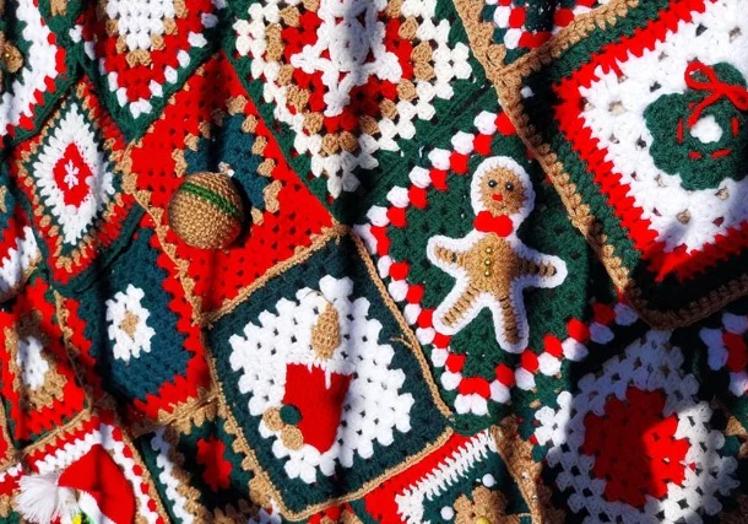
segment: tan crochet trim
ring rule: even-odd
[[[284,272],[289,268],[308,259],[314,253],[326,245],[331,238],[339,238],[348,231],[348,227],[336,223],[331,227],[325,228],[318,234],[314,236],[311,243],[307,246],[297,248],[295,254],[291,257],[276,264],[266,271],[263,275],[241,290],[234,298],[225,301],[218,309],[204,314],[202,320],[205,325],[210,326],[222,317],[234,310],[236,306],[245,300],[259,288],[263,286],[271,279]]]
[[[30,409],[39,410],[51,406],[54,401],[61,398],[67,379],[58,370],[55,361],[49,355],[41,354],[40,358],[42,358],[50,368],[44,376],[44,382],[40,387],[33,390],[24,384],[21,376],[23,371],[16,359],[19,349],[19,344],[22,339],[32,335],[39,340],[43,346],[48,347],[50,337],[39,328],[40,314],[36,311],[30,311],[16,322],[14,327],[8,327],[4,328],[5,348],[10,358],[8,364],[10,369],[14,376],[12,386],[14,391],[18,394],[21,405],[24,409]]]
[[[199,413],[184,425],[167,426],[163,433],[163,439],[170,446],[167,455],[172,465],[172,474],[179,482],[176,491],[186,499],[185,508],[201,522],[231,523],[243,521],[250,517],[256,516],[259,509],[258,505],[251,504],[244,500],[239,500],[235,504],[231,503],[222,508],[217,508],[212,512],[199,503],[200,495],[199,490],[190,485],[190,476],[182,467],[188,459],[178,451],[176,447],[178,443],[180,434],[190,434],[193,427],[201,425],[207,421],[214,421],[218,415],[225,418],[218,407],[217,398],[214,402],[200,409]],[[249,484],[246,489],[249,493]]]
[[[5,409],[2,402],[0,402],[0,439],[7,443],[7,449],[4,455],[0,457],[0,470],[3,470],[18,460],[17,453],[12,443],[8,430],[8,422],[6,416]],[[0,496],[0,518],[2,515],[2,499]]]
[[[552,492],[545,484],[541,476],[544,464],[536,462],[532,459],[532,444],[520,436],[518,431],[519,421],[516,416],[508,416],[497,426],[491,427],[491,433],[496,445],[497,451],[517,485],[530,511],[532,522],[562,522],[565,517],[564,511],[554,507],[551,500]]]
[[[379,276],[375,265],[369,254],[368,250],[359,236],[350,235],[356,246],[357,250],[365,265],[371,280],[377,288],[383,301],[399,325],[403,338],[397,340],[407,346],[417,360],[424,378],[431,393],[436,406],[445,417],[451,417],[452,413],[450,409],[444,402],[441,397],[427,360],[415,334],[410,328],[402,313]]]

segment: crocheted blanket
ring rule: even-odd
[[[200,523],[680,523],[748,521],[748,297],[748,111],[748,0],[0,0],[0,497],[0,521],[61,524]]]

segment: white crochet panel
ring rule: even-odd
[[[370,302],[365,298],[353,298],[353,282],[348,278],[337,279],[327,275],[320,280],[318,289],[303,288],[296,293],[296,300],[280,299],[275,307],[277,314],[267,310],[259,315],[260,325],[246,324],[242,335],[234,335],[229,340],[232,350],[230,361],[233,370],[242,372],[238,382],[240,392],[252,395],[247,405],[251,415],[261,417],[268,409],[281,407],[287,385],[286,380],[287,364],[303,364],[309,369],[316,367],[323,369],[329,384],[332,373],[351,378],[342,405],[341,415],[334,444],[322,453],[315,447],[306,443],[298,449],[288,449],[276,433],[262,421],[258,427],[264,438],[273,439],[272,451],[280,459],[285,459],[285,471],[290,478],[298,478],[310,484],[314,482],[318,471],[327,476],[333,475],[336,464],[351,468],[355,456],[367,459],[373,456],[373,445],[388,446],[397,438],[404,438],[411,429],[410,413],[414,403],[413,395],[399,392],[405,379],[405,372],[390,367],[395,349],[380,339],[381,322],[368,317]],[[321,358],[312,351],[312,331],[321,313],[330,305],[336,309],[339,319],[340,341],[329,358]]]
[[[748,10],[743,2],[721,0],[705,2],[705,11],[693,13],[691,21],[680,21],[676,30],[637,57],[632,52],[624,59],[615,61],[622,75],[612,70],[605,72],[599,66],[595,72],[596,80],[588,87],[580,90],[587,104],[581,116],[585,126],[608,152],[606,160],[613,164],[613,172],[622,175],[620,183],[630,185],[629,195],[642,210],[642,218],[648,220],[667,252],[684,245],[687,251],[697,250],[748,219],[748,179],[737,181],[726,177],[717,188],[690,190],[683,187],[679,173],[667,173],[657,167],[650,153],[653,138],[643,114],[649,105],[664,95],[683,93],[687,90],[684,72],[689,63],[696,60],[708,65],[725,63],[734,67],[748,80]],[[722,130],[707,116],[690,130],[692,136],[707,144],[719,140]]]

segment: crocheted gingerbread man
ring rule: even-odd
[[[432,237],[427,244],[427,255],[430,261],[456,279],[456,285],[433,313],[433,324],[437,330],[447,335],[454,335],[476,318],[482,309],[489,308],[492,314],[497,343],[506,351],[520,352],[527,346],[529,330],[522,295],[525,287],[553,288],[562,283],[567,273],[565,264],[560,258],[539,253],[524,245],[515,233],[534,206],[534,194],[530,180],[524,169],[509,157],[493,157],[485,160],[478,166],[471,183],[471,203],[476,216],[473,230],[464,237],[456,239],[443,236]]]

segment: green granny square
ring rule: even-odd
[[[361,496],[401,465],[417,458],[448,437],[447,408],[436,395],[436,389],[419,346],[384,290],[360,241],[332,232],[308,249],[298,253],[288,270],[273,275],[234,309],[216,322],[208,334],[215,360],[215,372],[226,404],[240,429],[240,439],[271,486],[282,513],[292,518],[304,518],[334,500],[348,500]]]

